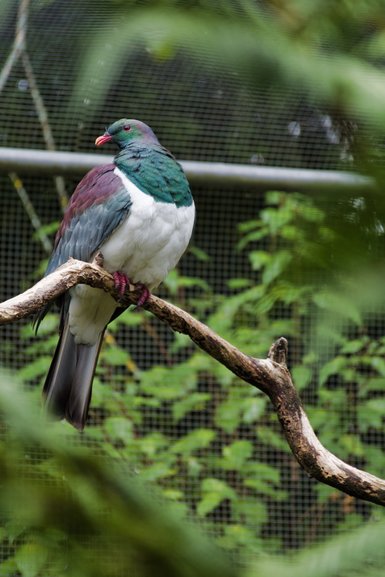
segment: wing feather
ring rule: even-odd
[[[90,261],[95,253],[129,214],[132,203],[130,195],[124,186],[120,178],[114,172],[115,164],[108,164],[91,170],[79,183],[72,196],[55,239],[54,249],[47,266],[45,275],[49,274],[67,261],[70,257],[85,261]],[[49,304],[35,315],[34,324],[36,332],[40,323],[49,310]],[[58,298],[58,304],[62,305],[62,317],[64,314],[69,297]]]
[[[85,261],[89,261],[97,250],[129,214],[132,201],[129,193],[124,186],[120,178],[114,173],[115,165],[111,164],[95,168],[88,173],[78,185],[72,196],[61,225],[56,236],[54,249],[47,267],[46,274],[48,274],[67,261],[70,257]]]

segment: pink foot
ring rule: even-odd
[[[115,271],[113,275],[115,286],[115,287],[118,291],[121,297],[122,296],[123,296],[130,281],[129,280],[127,276],[123,273],[119,271]]]
[[[146,303],[149,298],[151,294],[148,288],[142,283],[136,283],[135,286],[139,288],[140,288],[141,292],[137,302],[137,307],[141,307],[142,306]]]
[[[119,271],[115,271],[113,275],[115,287],[121,297],[123,297],[127,288],[130,284],[141,291],[136,306],[139,307],[143,306],[149,298],[151,293],[147,287],[142,282],[134,283],[129,279],[125,273]]]

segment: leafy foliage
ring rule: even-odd
[[[0,496],[0,540],[3,551],[8,551],[8,555],[0,560],[0,575],[30,577],[63,575],[104,577],[135,573],[144,577],[155,573],[167,576],[220,576],[235,577],[236,572],[233,565],[186,521],[174,507],[161,505],[155,495],[149,496],[132,475],[128,475],[123,461],[118,462],[102,452],[97,456],[62,425],[45,422],[38,408],[35,392],[22,391],[8,375],[2,374],[0,392],[0,421],[3,431],[0,442],[0,466],[2,481],[2,490]]]
[[[154,336],[157,324],[145,313],[128,311],[114,322],[104,344],[94,389],[90,423],[83,441],[95,445],[120,462],[128,462],[139,478],[152,483],[180,509],[194,516],[215,535],[222,546],[247,557],[252,551],[299,547],[316,540],[324,533],[324,523],[333,523],[336,530],[346,524],[357,525],[370,514],[370,505],[345,504],[344,496],[331,489],[313,484],[303,476],[294,463],[266,397],[239,380],[226,369],[182,339],[162,343],[158,336],[152,342],[160,347],[166,363],[139,369],[129,353],[119,345],[119,329],[128,330],[135,339],[142,332]],[[174,274],[170,283],[172,298],[202,317],[211,327],[246,353],[263,358],[272,340],[284,334],[290,341],[290,362],[294,378],[302,394],[313,425],[326,446],[343,458],[383,477],[385,461],[375,440],[384,436],[383,401],[385,383],[384,340],[371,337],[370,319],[381,314],[379,298],[364,299],[361,288],[358,299],[352,287],[350,263],[329,278],[334,282],[327,285],[318,283],[322,272],[333,270],[334,260],[333,248],[340,232],[326,213],[309,198],[301,195],[273,192],[266,194],[266,205],[257,219],[239,225],[240,239],[236,252],[247,253],[251,265],[248,278],[229,279],[227,294],[212,294],[207,284]],[[35,358],[39,349],[47,355],[55,340],[53,317],[48,317],[41,336],[27,348],[32,360],[18,374],[28,382],[38,382],[46,370],[47,356]],[[287,511],[296,506],[296,490],[305,485],[311,496],[290,540],[282,523]],[[206,307],[194,307],[199,300],[207,303]],[[376,293],[376,282],[369,291]]]
[[[319,0],[309,3],[298,0],[278,4],[270,1],[256,3],[250,0],[234,0],[230,2],[215,4],[205,1],[187,7],[178,2],[153,2],[148,7],[134,1],[122,4],[113,11],[111,27],[116,31],[106,51],[105,42],[96,37],[92,40],[79,77],[78,92],[82,91],[89,78],[96,78],[95,95],[100,101],[122,71],[127,54],[133,53],[143,44],[155,60],[166,61],[182,49],[193,55],[209,54],[210,58],[201,59],[209,67],[213,63],[224,70],[237,71],[245,83],[269,86],[299,86],[315,100],[320,101],[354,116],[358,114],[373,123],[373,130],[384,131],[384,75],[378,64],[384,56],[384,32],[380,16],[383,9],[383,0],[372,2],[364,0],[358,4],[348,1],[339,7],[329,5]],[[103,75],[99,73],[102,65]]]
[[[107,335],[93,395],[92,423],[81,441],[72,436],[64,424],[60,429],[69,445],[50,445],[50,435],[37,433],[27,414],[8,404],[13,395],[1,396],[1,405],[14,416],[9,426],[17,438],[2,444],[0,463],[4,479],[0,503],[9,513],[2,516],[0,540],[10,551],[1,568],[6,575],[60,574],[66,570],[60,551],[73,560],[73,575],[111,575],[127,569],[128,557],[120,549],[113,567],[92,558],[96,546],[113,550],[135,534],[148,544],[163,531],[158,519],[144,528],[145,511],[128,511],[126,500],[138,502],[123,489],[124,499],[115,497],[120,487],[87,453],[72,452],[71,445],[88,445],[157,487],[180,510],[187,511],[216,536],[221,545],[246,557],[251,553],[301,547],[319,539],[332,525],[336,531],[357,525],[372,514],[371,506],[356,503],[335,491],[307,480],[295,466],[265,397],[243,383],[181,338],[161,340],[155,323],[145,314],[127,314],[116,321]],[[258,218],[241,224],[237,258],[247,254],[250,266],[249,275],[229,279],[225,291],[214,290],[201,279],[170,275],[166,286],[172,298],[208,322],[216,330],[250,355],[264,356],[273,339],[283,334],[290,339],[291,369],[321,440],[340,456],[383,476],[385,461],[379,446],[384,442],[384,340],[375,338],[374,324],[383,316],[383,270],[371,266],[383,248],[383,198],[337,199],[329,195],[327,209],[302,196],[270,192]],[[277,85],[300,85],[313,101],[371,122],[382,137],[384,130],[384,82],[381,68],[384,47],[381,0],[329,3],[323,1],[247,2],[196,3],[187,9],[182,2],[154,3],[111,2],[116,11],[110,29],[114,30],[107,47],[103,33],[93,40],[81,75],[80,94],[89,81],[96,104],[94,114],[99,116],[103,95],[118,78],[128,53],[135,60],[139,44],[145,46],[145,59],[141,53],[144,80],[152,62],[166,63],[170,56],[203,53],[212,57],[198,57],[199,66],[207,66],[207,83],[213,66],[241,76],[246,84],[266,86],[273,94]],[[268,563],[252,571],[256,575],[330,575],[355,570],[362,576],[368,554],[371,575],[380,574],[382,526],[357,532],[354,541],[336,541],[330,563],[326,547],[294,559],[293,565]],[[24,329],[25,352],[29,359],[18,375],[36,395],[55,346],[55,315],[48,317],[37,341],[29,329]],[[139,366],[120,343],[119,330],[151,338],[165,364]],[[145,549],[152,571],[171,573],[165,554],[175,550],[175,543],[164,542]],[[212,136],[217,160],[239,157],[232,128],[224,136],[218,131]],[[216,132],[204,116],[183,121],[192,141],[201,132]],[[6,105],[23,119],[30,111],[11,91]],[[62,60],[74,62],[80,45],[67,41]],[[178,77],[172,84],[174,102],[186,96]],[[247,109],[247,93],[234,95],[235,109]],[[265,117],[258,147],[262,153],[269,123]],[[56,506],[63,518],[46,531]],[[20,503],[28,520],[11,518]],[[67,117],[76,125],[70,101],[64,101]],[[15,143],[26,136],[24,130],[4,142]],[[83,1],[82,8],[88,15],[95,0]],[[367,143],[359,141],[354,144],[365,156]],[[112,509],[117,515],[105,522],[104,511]],[[250,113],[250,133],[255,131],[255,113]],[[58,111],[50,117],[59,132]],[[162,87],[155,93],[150,98],[163,100]],[[340,126],[340,143],[350,139]],[[33,62],[42,72],[49,62]],[[47,3],[34,4],[34,16]],[[145,104],[149,97],[144,88],[140,98]],[[185,560],[175,561],[178,575]],[[207,255],[195,248],[195,254],[204,259]],[[308,492],[306,503],[300,500],[304,490]],[[84,535],[80,546],[77,540],[79,530]],[[204,555],[191,545],[191,554]],[[345,147],[347,156],[352,153],[351,143]],[[369,165],[371,174],[382,167]],[[75,491],[75,505],[67,495]],[[272,103],[271,116],[279,113]],[[180,112],[173,112],[176,125]]]
[[[233,562],[213,545],[170,502],[166,508],[159,495],[149,495],[149,485],[129,475],[123,461],[110,458],[105,452],[94,453],[92,449],[80,441],[77,433],[68,431],[64,424],[43,423],[34,389],[28,393],[3,372],[0,377],[0,423],[2,430],[0,441],[0,467],[2,482],[0,497],[0,541],[3,553],[0,563],[0,573],[9,577],[46,577],[70,574],[76,577],[113,577],[134,573],[141,577],[157,574],[173,577],[217,577],[254,577],[297,576],[331,577],[348,575],[377,576],[382,575],[385,552],[382,546],[385,533],[384,522],[379,520],[291,556],[290,560],[263,555],[243,569],[235,568]],[[242,515],[256,516],[262,524],[266,519],[260,502],[256,499],[252,505],[239,499],[231,485],[216,478],[206,478],[202,485],[203,494],[198,513],[205,516],[223,500],[230,500]],[[248,462],[253,450],[252,444],[238,440],[224,453],[223,458],[231,470]],[[250,552],[258,546],[258,539],[244,526],[228,527],[223,543],[238,541],[248,545]],[[259,463],[259,472],[278,481],[273,469]]]

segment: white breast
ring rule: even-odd
[[[132,204],[128,218],[122,224],[101,247],[101,251],[104,257],[105,268],[111,272],[120,271],[125,272],[133,282],[141,282],[147,285],[150,290],[158,286],[164,279],[169,271],[175,266],[186,249],[191,236],[194,222],[195,210],[194,205],[177,208],[174,204],[156,202],[150,195],[144,193],[123,174],[117,167],[114,172],[120,178],[131,196]]]
[[[157,287],[164,279],[170,270],[174,268],[187,247],[192,233],[195,215],[195,205],[177,208],[174,204],[156,202],[150,195],[144,193],[117,168],[113,171],[119,177],[131,196],[132,204],[128,217],[103,244],[100,248],[104,258],[104,268],[111,272],[122,271],[134,282],[142,282],[151,290]],[[71,301],[69,313],[71,330],[78,342],[93,343],[110,319],[116,305],[112,298],[101,290],[79,284],[71,293]]]

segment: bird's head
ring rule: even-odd
[[[106,129],[105,133],[97,138],[95,142],[96,146],[102,145],[108,142],[116,143],[120,149],[124,148],[134,142],[144,141],[143,143],[151,144],[158,143],[157,138],[149,126],[140,121],[132,119],[120,119],[112,124]]]

